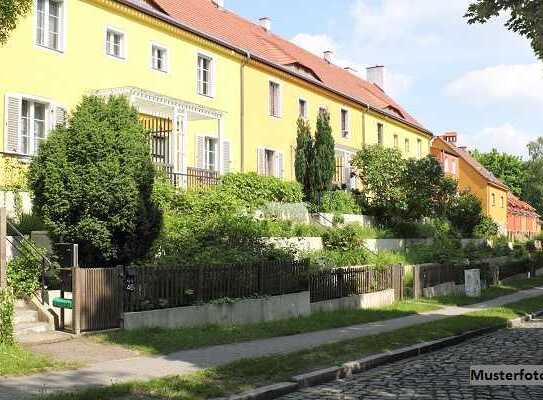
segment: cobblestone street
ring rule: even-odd
[[[489,335],[480,337],[465,343],[436,352],[398,362],[357,375],[350,379],[305,389],[282,398],[284,400],[313,400],[322,399],[339,400],[362,399],[366,400],[389,399],[426,399],[430,400],[453,399],[491,399],[508,400],[543,399],[543,386],[511,386],[475,387],[469,385],[469,370],[471,365],[497,364],[524,365],[543,365],[543,322],[533,322],[520,329],[503,330]]]

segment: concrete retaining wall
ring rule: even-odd
[[[310,299],[310,292],[305,292],[259,299],[244,300],[230,304],[208,304],[200,306],[195,306],[138,312],[124,313],[124,328],[128,330],[157,327],[168,328],[194,327],[212,325],[240,325],[293,318],[311,314]]]
[[[272,237],[268,238],[263,238],[264,242],[268,244],[272,245],[277,248],[284,249],[292,249],[299,252],[318,251],[323,250],[323,242],[321,237],[294,237],[290,238],[276,237]]]
[[[335,299],[311,303],[311,313],[322,312],[328,312],[342,310],[362,309],[375,308],[393,304],[395,300],[394,297],[394,289],[390,289],[378,292]]]
[[[362,215],[354,214],[341,214],[342,219],[344,224],[359,224],[365,226],[370,226],[370,227],[375,225],[375,218],[371,216]],[[334,219],[334,214],[330,213],[316,213],[310,215],[313,221],[323,226],[328,227],[332,227]]]
[[[0,208],[6,208],[8,217],[11,218],[15,218],[17,215],[17,205],[16,207],[17,199],[18,195],[21,200],[21,211],[25,213],[30,213],[32,209],[32,203],[30,195],[28,192],[20,192],[6,191],[0,190]]]
[[[465,285],[458,285],[453,282],[447,282],[431,287],[423,288],[423,297],[430,298],[439,296],[458,295],[465,295]]]

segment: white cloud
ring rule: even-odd
[[[480,132],[472,133],[462,134],[459,141],[462,145],[466,145],[470,149],[478,149],[482,151],[489,151],[495,148],[501,152],[505,152],[521,156],[526,159],[528,157],[527,144],[537,138],[540,134],[534,133],[530,133],[515,127],[510,123],[506,123],[500,126],[483,128]]]
[[[500,65],[469,72],[448,84],[445,89],[445,93],[449,96],[457,98],[466,103],[476,105],[489,105],[506,102],[521,105],[543,103],[543,64],[539,63],[511,65]]]
[[[354,69],[361,78],[366,79],[366,69],[369,65],[363,64],[348,58],[342,57],[342,52],[333,38],[325,34],[319,34],[313,35],[305,33],[299,33],[291,39],[292,42],[320,57],[323,56],[324,51],[332,50],[335,54],[333,63],[344,68],[349,67]],[[398,97],[403,95],[409,91],[413,85],[413,79],[409,76],[386,68],[385,73],[385,91],[393,97]]]

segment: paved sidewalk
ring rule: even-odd
[[[242,359],[293,352],[324,344],[360,337],[378,334],[462,314],[515,302],[532,297],[543,296],[543,286],[466,307],[444,307],[438,310],[394,319],[347,327],[283,337],[265,339],[242,343],[216,346],[199,349],[187,350],[160,357],[137,357],[97,363],[89,367],[73,371],[56,372],[17,378],[0,378],[0,400],[11,400],[24,399],[32,395],[80,389],[86,386],[96,386],[135,380],[143,380],[172,375],[176,375],[193,372],[199,369],[215,366]]]

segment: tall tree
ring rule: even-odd
[[[522,196],[522,189],[526,176],[526,165],[520,157],[505,153],[499,153],[495,148],[490,152],[486,153],[475,150],[471,153],[481,164],[507,185],[516,196]]]
[[[532,47],[538,57],[543,61],[543,2],[540,0],[475,0],[469,7],[465,16],[470,24],[479,23],[485,23],[491,19],[497,17],[503,12],[508,13],[509,17],[505,25],[508,29],[521,35],[529,39]]]
[[[17,22],[19,18],[24,16],[30,12],[34,0],[0,0],[0,46],[6,43],[10,34],[16,27]]]
[[[329,189],[335,175],[336,166],[335,151],[335,145],[330,124],[330,114],[326,111],[322,111],[319,115],[317,122],[314,146],[314,161],[312,165],[313,189],[319,193]]]
[[[308,200],[311,195],[311,177],[312,169],[314,144],[311,135],[311,128],[309,122],[302,118],[299,118],[297,124],[297,141],[295,157],[295,173],[297,181],[303,186],[305,196]]]
[[[541,137],[536,140],[528,144],[528,147],[530,158],[526,165],[526,176],[523,187],[523,198],[538,210],[539,214],[543,215],[543,138]]]

